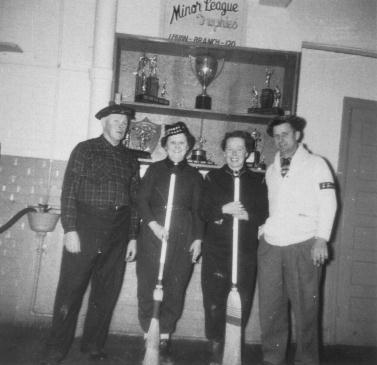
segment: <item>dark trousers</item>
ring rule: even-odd
[[[289,331],[289,315],[288,306],[290,302],[294,316],[297,347],[295,357],[295,364],[306,365],[319,365],[318,344],[318,328],[319,288],[321,273],[321,269],[314,266],[311,257],[311,249],[313,245],[313,239],[296,244],[283,247],[270,245],[262,237],[258,251],[258,278],[259,300],[259,311],[262,337],[263,359],[277,365],[285,361]]]
[[[107,336],[113,311],[117,301],[122,285],[125,268],[125,255],[127,243],[129,220],[129,211],[127,207],[118,213],[106,212],[87,209],[81,209],[78,216],[78,230],[81,246],[81,252],[77,254],[69,253],[64,247],[59,280],[55,301],[52,328],[47,344],[51,348],[60,352],[65,356],[74,338],[77,319],[85,292],[90,281],[91,288],[82,341],[82,350],[101,350],[104,346]]]
[[[186,290],[192,273],[193,266],[189,249],[189,242],[184,234],[178,234],[173,230],[169,235],[169,239],[162,283],[163,285],[163,299],[160,308],[159,319],[160,333],[169,334],[174,332],[178,320],[182,314],[184,303]],[[154,237],[152,231],[147,227],[143,227],[138,249],[138,256],[136,264],[136,268],[138,285],[137,291],[138,299],[138,315],[140,324],[144,333],[148,332],[153,313],[154,300],[153,299],[153,292],[157,283],[157,278],[158,274],[161,249],[161,242]]]
[[[223,342],[225,334],[226,314],[226,307],[228,295],[232,286],[231,279],[232,270],[231,266],[232,254],[228,251],[217,251],[215,247],[214,249],[204,249],[202,261],[202,279],[201,277],[205,315],[205,331],[207,339]],[[238,268],[238,282],[237,287],[240,295],[242,308],[242,326],[244,330],[247,323],[250,313],[254,291],[256,276],[256,251],[245,253],[239,251]]]

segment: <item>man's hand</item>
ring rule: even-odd
[[[159,224],[155,221],[151,221],[148,225],[158,239],[162,241],[163,239],[168,240],[168,231],[166,231],[164,227]]]
[[[131,239],[128,243],[125,260],[126,262],[130,262],[134,261],[137,253],[137,243],[136,239]]]
[[[63,244],[68,252],[73,253],[79,253],[81,252],[81,248],[80,241],[78,234],[76,231],[72,231],[65,233],[63,239]]]
[[[198,260],[201,253],[201,245],[202,241],[199,239],[196,240],[195,239],[191,245],[189,250],[192,255],[192,261],[193,263],[197,263]]]
[[[311,255],[313,262],[314,265],[318,267],[324,264],[325,262],[328,258],[328,253],[327,242],[324,238],[316,237],[311,251]]]
[[[245,209],[241,202],[237,201],[233,201],[224,205],[222,208],[222,213],[225,214],[229,214],[236,218],[240,220],[244,220],[248,221],[249,219],[249,215],[247,211]]]

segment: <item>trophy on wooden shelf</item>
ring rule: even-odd
[[[285,111],[280,107],[281,99],[281,92],[280,88],[277,84],[273,90],[271,84],[271,78],[274,72],[274,70],[266,68],[266,72],[264,86],[258,96],[258,92],[254,85],[251,91],[251,107],[247,109],[248,113],[270,114],[274,114],[283,115]]]
[[[246,161],[247,166],[253,169],[262,170],[266,169],[264,163],[261,159],[261,149],[260,144],[262,141],[262,136],[261,132],[257,129],[256,128],[250,133],[254,141],[254,146],[253,150],[250,154]]]
[[[167,87],[167,81],[165,80],[162,85],[160,94],[162,98],[166,98],[164,97],[168,94]]]
[[[135,74],[136,75],[135,92],[135,101],[137,101],[136,98],[147,93],[147,76],[149,72],[149,58],[144,55],[139,58],[138,67],[138,68]]]
[[[157,74],[157,56],[152,56],[154,57],[149,58],[149,62],[150,66],[149,70],[150,70],[146,83],[147,88],[147,92],[149,95],[158,96],[159,86],[159,80]]]
[[[204,144],[206,141],[204,137],[203,136],[203,127],[204,121],[205,120],[201,119],[200,130],[200,134],[198,139],[197,140],[197,148],[193,149],[189,160],[190,162],[195,163],[211,165],[215,164],[211,161],[212,160],[207,159],[207,154],[205,150],[203,148]]]
[[[274,89],[274,99],[273,106],[274,108],[278,108],[280,107],[281,97],[281,91],[278,85],[276,85]]]
[[[195,56],[189,55],[190,63],[193,74],[194,73],[202,87],[202,93],[196,97],[195,108],[200,109],[211,109],[211,97],[206,93],[207,88],[211,83],[214,80],[220,75],[224,66],[224,59],[219,60],[222,62],[220,68],[218,68],[219,62],[216,58],[210,55],[206,54],[207,55],[199,55]]]
[[[157,72],[158,68],[157,63],[157,56],[149,57],[148,58],[145,54],[139,58],[138,67],[137,71],[135,73],[136,77],[135,90],[135,102],[152,103],[165,105],[169,105],[169,101],[163,97],[158,97],[159,87],[159,80]]]
[[[251,108],[258,108],[259,104],[259,95],[257,90],[255,86],[254,84],[251,90],[251,100],[250,98],[251,104]]]
[[[261,90],[260,101],[260,105],[262,109],[268,109],[272,108],[274,100],[274,91],[270,86],[271,81],[271,77],[274,71],[270,69],[266,69],[266,73],[265,86],[266,87]]]

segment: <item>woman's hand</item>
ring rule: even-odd
[[[189,250],[192,255],[192,261],[193,263],[197,263],[201,253],[201,245],[202,241],[199,239],[196,240],[195,239],[191,245]]]
[[[249,219],[249,215],[240,201],[234,201],[224,205],[222,208],[222,213],[225,214],[229,214],[236,218],[240,220],[244,220],[248,221]]]
[[[162,241],[164,240],[168,240],[168,231],[162,226],[155,221],[151,221],[148,225],[151,230],[152,230],[154,234],[158,239]]]

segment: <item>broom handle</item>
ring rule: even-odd
[[[169,233],[173,205],[174,193],[175,188],[176,174],[172,173],[170,177],[169,189],[167,205],[164,228]],[[160,259],[160,263],[158,277],[159,284],[162,280],[165,261],[166,257],[167,245],[167,240],[163,238],[162,242]]]
[[[239,226],[239,222],[238,218],[233,217],[233,237],[232,244],[233,242],[232,249],[232,284],[235,285],[237,284],[238,260],[238,246]],[[234,177],[234,201],[239,201],[240,199],[240,180],[238,172],[237,175],[235,173]]]

